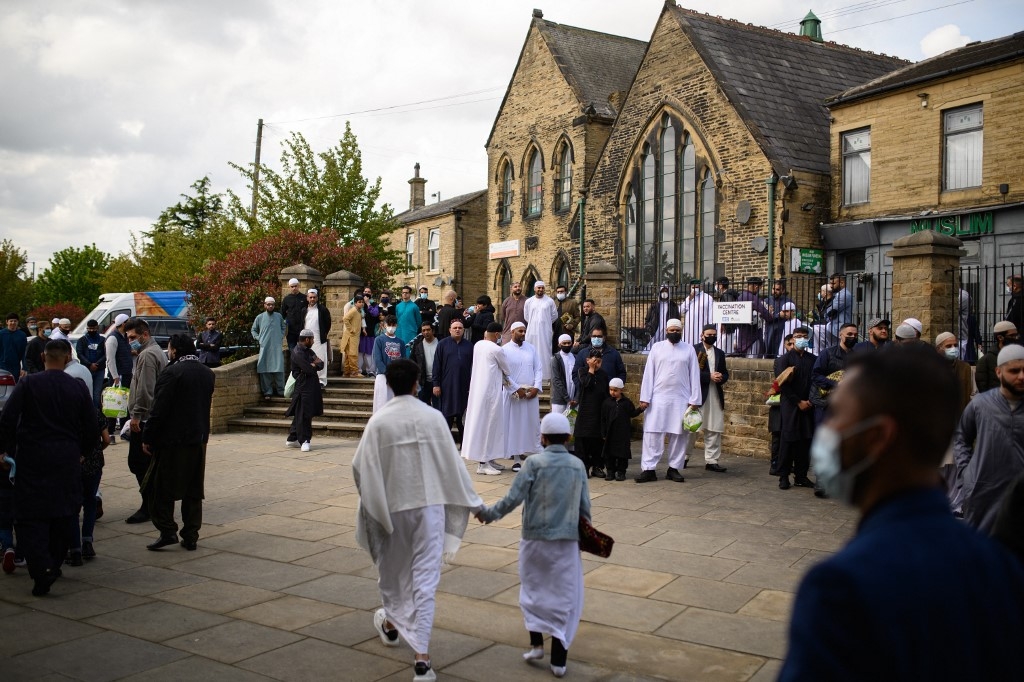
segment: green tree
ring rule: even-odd
[[[10,239],[5,239],[0,242],[0,314],[5,315],[10,312],[25,313],[32,306],[33,298],[33,283],[26,270],[27,260],[27,253],[17,248]]]
[[[257,195],[257,213],[254,220],[251,214],[251,205],[229,190],[229,213],[235,222],[246,225],[255,237],[277,233],[286,230],[310,233],[327,231],[333,233],[343,247],[364,241],[394,272],[403,267],[402,254],[388,249],[386,235],[395,228],[392,209],[387,203],[377,207],[381,189],[380,177],[372,184],[362,175],[361,151],[348,123],[338,145],[317,154],[300,133],[293,133],[289,139],[282,142],[281,173],[260,163],[260,178]],[[255,164],[243,166],[231,163],[233,167],[253,186]]]
[[[69,302],[89,311],[94,307],[101,292],[101,280],[110,263],[110,256],[92,244],[82,248],[68,247],[53,254],[47,268],[39,277],[35,284],[35,305],[51,305],[60,302]]]
[[[167,208],[161,213],[150,234],[171,232],[175,231],[190,234],[205,232],[213,221],[221,216],[223,211],[223,194],[215,194],[210,192],[211,182],[207,175],[193,182],[191,188],[196,191],[194,195],[182,194],[183,201]]]

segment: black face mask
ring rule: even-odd
[[[667,338],[671,343],[676,344],[680,342],[682,337],[681,332],[668,332],[666,335]]]
[[[709,345],[713,345],[716,343],[717,339],[717,335],[713,335],[711,336],[705,336],[704,339],[705,344]]]
[[[843,345],[849,349],[853,347],[857,342],[856,337],[848,337],[843,339]]]
[[[571,351],[571,346],[565,345],[561,345],[560,348],[561,352],[566,353],[572,352]]]

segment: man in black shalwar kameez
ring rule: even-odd
[[[313,331],[304,328],[299,334],[299,341],[291,351],[291,372],[296,381],[291,403],[285,415],[294,417],[286,443],[287,447],[298,447],[301,443],[301,451],[309,452],[312,433],[312,418],[323,414],[323,399],[318,373],[323,366],[323,362],[312,349],[314,338]]]

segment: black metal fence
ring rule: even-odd
[[[964,266],[951,270],[949,274],[953,278],[954,310],[958,312],[957,328],[949,330],[958,336],[958,340],[968,340],[961,344],[962,359],[971,362],[988,350],[995,347],[992,329],[996,322],[1007,319],[1012,297],[1010,290],[1013,278],[1024,278],[1024,263],[1013,264]],[[1010,320],[1019,325],[1020,320]]]

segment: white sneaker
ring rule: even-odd
[[[476,473],[482,475],[487,475],[491,476],[496,475],[500,475],[502,472],[493,466],[489,463],[482,463],[478,465]]]
[[[554,677],[561,678],[565,676],[566,672],[566,666],[559,666],[551,665],[551,671]]]
[[[506,467],[502,464],[495,460],[491,460],[486,463],[493,468],[499,471],[504,471]]]
[[[303,452],[309,452],[311,448],[309,443],[311,442],[307,441],[303,443],[302,444],[300,450]]]
[[[383,624],[387,621],[386,614],[383,608],[378,608],[374,614],[374,626],[379,638],[384,645],[388,647],[397,647],[400,643],[400,639],[397,630],[386,631]]]
[[[300,447],[300,443],[296,440],[294,441],[290,440],[286,440],[286,444],[285,442],[286,447],[292,448],[296,448]]]
[[[544,651],[543,647],[535,647],[522,654],[523,659],[527,661],[533,660],[537,660],[542,659],[544,655]]]

